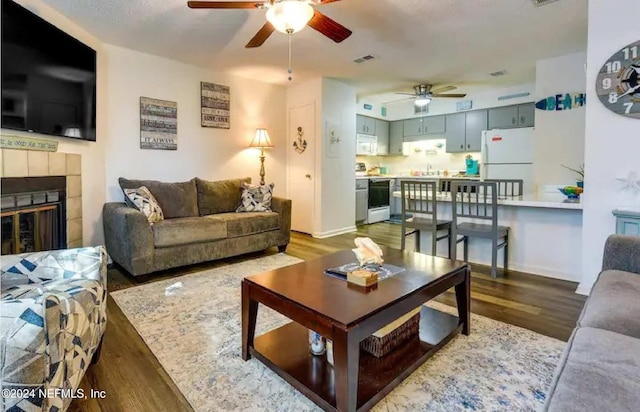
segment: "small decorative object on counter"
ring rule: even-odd
[[[584,162],[582,165],[581,163],[577,169],[563,165],[561,165],[561,167],[574,172],[578,175],[576,185],[581,188],[585,187],[584,186]]]
[[[326,350],[327,362],[331,365],[333,366],[334,364],[333,347],[333,343],[332,341],[327,339],[326,342]]]
[[[325,338],[316,332],[309,329],[309,342],[310,350],[311,354],[318,356],[323,355],[326,350],[326,343]]]
[[[575,186],[566,186],[563,188],[557,189],[566,196],[567,196],[567,201],[572,202],[578,202],[579,200],[580,194],[584,193],[583,192],[583,189],[579,187]]]

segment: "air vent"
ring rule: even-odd
[[[507,71],[503,69],[495,72],[490,73],[490,75],[494,77],[498,77],[503,76],[507,74]]]
[[[532,0],[533,4],[537,7],[549,4],[550,3],[558,1],[559,0]]]
[[[371,55],[366,55],[364,56],[363,56],[353,60],[354,62],[358,64],[371,60],[375,59],[375,56]]]

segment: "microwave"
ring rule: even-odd
[[[356,139],[356,155],[377,155],[377,137],[375,136],[357,134]]]

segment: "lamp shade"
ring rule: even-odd
[[[415,103],[416,106],[421,107],[427,106],[431,101],[431,98],[427,96],[420,96],[416,98]]]
[[[258,128],[260,129],[256,129],[256,133],[254,138],[249,147],[266,148],[274,147],[271,141],[267,130],[263,128]]]
[[[299,31],[305,27],[314,14],[314,9],[308,2],[297,0],[284,0],[270,6],[267,11],[266,16],[267,20],[272,24],[277,31],[284,33],[291,34]]]

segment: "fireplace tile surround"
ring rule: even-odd
[[[82,228],[82,191],[81,158],[79,154],[8,149],[0,149],[0,177],[27,177],[50,176],[65,176],[66,180],[67,246],[69,248],[83,247]]]

